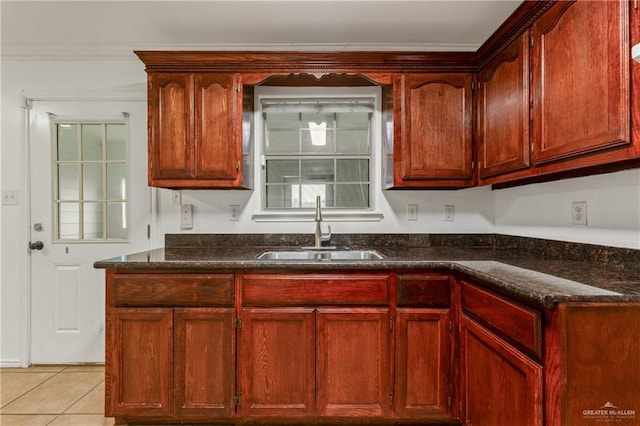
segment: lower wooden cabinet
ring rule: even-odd
[[[351,416],[376,417],[388,415],[391,411],[390,328],[389,308],[283,308],[243,308],[239,341],[238,388],[239,401],[238,414],[242,416],[265,416],[286,417],[309,416]]]
[[[451,386],[450,357],[451,334],[450,309],[402,308],[397,310],[395,386],[394,399],[394,411],[398,417],[420,417],[430,415],[450,415],[453,396]]]
[[[168,416],[172,414],[173,324],[173,311],[168,308],[116,308],[111,311],[111,344],[107,346],[109,352],[107,356],[107,371],[108,375],[106,393],[106,416],[126,415],[159,416]]]
[[[391,409],[391,372],[390,363],[391,345],[391,331],[389,308],[322,308],[317,311],[317,411],[320,416],[350,416],[373,417],[389,416]]]
[[[242,416],[276,416],[287,417],[313,415],[315,411],[315,314],[313,308],[244,308],[241,313],[242,324],[239,334],[239,356],[238,371],[239,389],[238,414]]]
[[[476,426],[514,425],[525,426],[543,426],[543,370],[541,366],[490,331],[463,314],[460,321],[461,329],[460,337],[463,408],[462,419],[466,424]]]
[[[234,412],[235,352],[233,320],[235,312],[230,308],[161,308],[142,307],[138,308],[115,308],[111,310],[111,341],[108,359],[108,385],[106,390],[107,406],[106,416],[165,417],[198,417],[231,416]]]
[[[218,416],[229,417],[234,414],[235,362],[235,349],[234,310],[226,308],[182,308],[174,310],[174,395],[176,416],[194,416],[205,417]]]

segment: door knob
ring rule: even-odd
[[[42,250],[44,246],[43,242],[41,241],[38,241],[34,242],[29,242],[29,248],[32,250]]]

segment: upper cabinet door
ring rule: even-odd
[[[613,147],[627,145],[630,141],[629,54],[628,1],[594,1],[580,0],[573,2],[558,2],[532,26],[532,82],[534,90],[533,107],[534,162],[538,164],[561,160]]]
[[[235,180],[239,175],[240,166],[237,152],[239,147],[236,141],[236,123],[237,97],[236,83],[233,74],[195,74],[195,160],[196,168],[195,177],[199,179],[208,179]]]
[[[396,89],[401,91],[400,113],[397,122],[401,123],[401,134],[394,148],[394,181],[396,187],[463,187],[472,185],[472,77],[468,74],[410,74],[402,77]]]
[[[242,161],[243,154],[242,127],[242,92],[238,74],[204,73],[183,73],[179,72],[159,73],[149,73],[149,182],[151,186],[175,188],[243,188]]]
[[[192,140],[193,118],[192,108],[193,78],[192,74],[170,73],[157,73],[149,75],[149,153],[150,157],[149,172],[149,180],[151,184],[157,179],[184,179],[193,178],[194,169]]]
[[[529,35],[526,31],[480,72],[478,84],[478,146],[479,178],[483,179],[530,167],[529,108]]]

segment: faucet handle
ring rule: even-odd
[[[332,227],[328,226],[328,233],[325,233],[321,234],[321,241],[330,241],[331,237],[332,237],[331,228]]]

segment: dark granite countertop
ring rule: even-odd
[[[519,250],[492,245],[472,246],[447,245],[420,247],[410,247],[378,241],[376,245],[368,245],[366,249],[375,249],[386,256],[380,260],[347,260],[343,261],[301,260],[260,260],[256,257],[265,250],[272,249],[277,250],[285,247],[258,245],[218,245],[196,244],[183,246],[171,244],[165,248],[121,256],[96,262],[95,268],[111,268],[121,270],[144,270],[149,272],[166,270],[249,271],[287,271],[412,270],[438,269],[458,272],[471,279],[475,278],[498,291],[538,305],[552,307],[555,303],[571,301],[610,302],[640,302],[640,271],[633,269],[610,268],[594,262],[560,259],[556,260]]]

